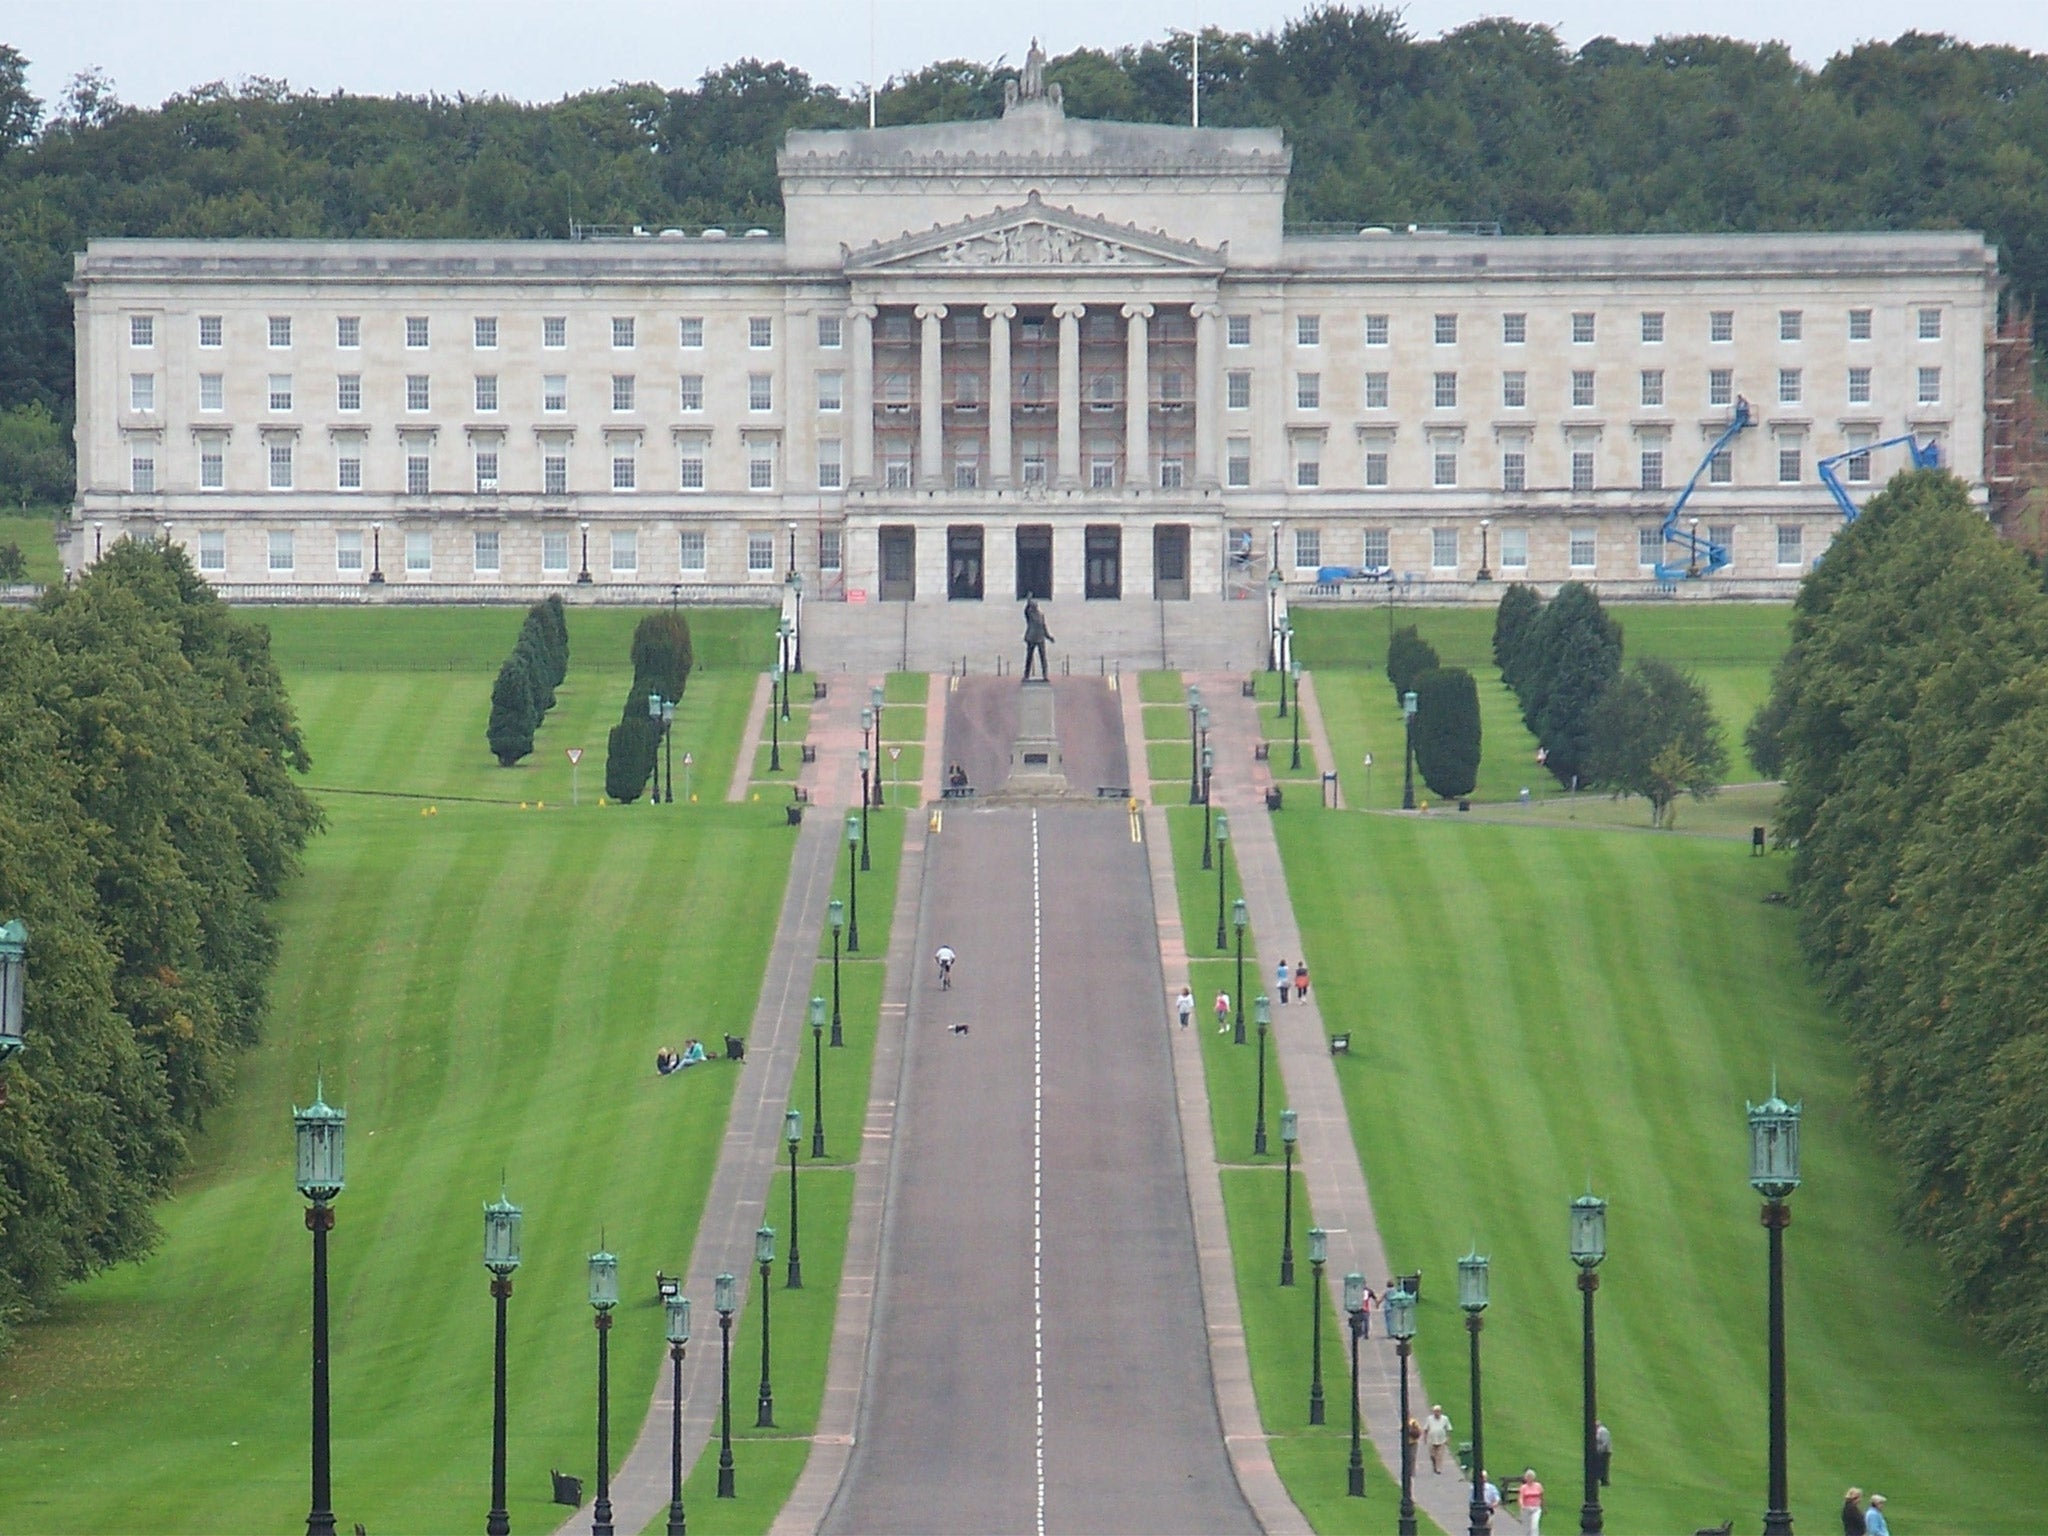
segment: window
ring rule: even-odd
[[[692,374],[680,375],[679,384],[678,411],[694,413],[703,411],[703,376]]]
[[[702,530],[686,529],[680,531],[678,536],[679,566],[681,571],[691,574],[702,574],[707,570],[706,553],[706,535]]]
[[[1664,383],[1664,372],[1660,369],[1645,369],[1640,372],[1640,402],[1643,406],[1660,407],[1665,404]]]
[[[1847,391],[1847,402],[1853,404],[1867,404],[1871,402],[1872,394],[1872,369],[1866,365],[1862,367],[1852,367],[1848,370]]]
[[[1159,398],[1162,406],[1171,407],[1184,404],[1186,399],[1185,388],[1185,376],[1177,369],[1163,369],[1159,377]]]
[[[1528,531],[1522,528],[1503,528],[1500,533],[1500,558],[1503,568],[1526,569],[1528,562]]]
[[[842,540],[840,528],[820,529],[818,537],[818,555],[819,569],[823,572],[839,572],[842,567]]]
[[[700,437],[686,437],[679,440],[679,487],[688,492],[705,489],[706,449],[705,440]]]
[[[1727,310],[1717,310],[1710,313],[1709,338],[1712,343],[1731,343],[1734,339],[1734,312]]]
[[[1940,339],[1942,332],[1942,311],[1936,307],[1923,307],[1917,311],[1917,339],[1925,341]]]
[[[1853,341],[1868,341],[1872,339],[1872,310],[1868,308],[1852,308],[1848,313],[1848,340]]]
[[[884,472],[885,486],[890,489],[908,489],[911,484],[911,465],[907,459],[891,458],[885,461]],[[1028,455],[1024,460],[1025,484],[1044,484],[1044,462],[1042,456],[1035,460]]]
[[[569,570],[569,534],[566,529],[542,530],[542,568],[544,572],[565,573]]]
[[[1432,567],[1438,569],[1455,569],[1458,564],[1458,529],[1440,527],[1432,529]]]
[[[1251,483],[1251,440],[1247,437],[1236,437],[1228,439],[1226,447],[1226,484],[1233,488],[1248,488]]]
[[[1848,434],[1848,445],[1852,452],[1846,463],[1846,479],[1852,483],[1866,483],[1870,480],[1871,454],[1867,451],[1872,435],[1867,431],[1853,431]]]
[[[273,490],[291,490],[294,483],[294,444],[290,438],[274,437],[269,440],[267,446],[268,474],[268,487]]]
[[[1728,553],[1732,560],[1735,543],[1736,532],[1734,524],[1717,524],[1708,526],[1708,537],[1710,542]]]
[[[750,574],[769,574],[775,571],[775,541],[772,533],[757,533],[748,534],[747,549],[747,569]]]
[[[1295,556],[1294,565],[1298,568],[1318,568],[1322,563],[1320,547],[1320,530],[1313,528],[1295,528],[1294,533]]]
[[[957,460],[953,467],[952,485],[954,489],[968,490],[975,489],[978,482],[978,461],[971,457]]]
[[[614,448],[611,460],[611,488],[615,491],[631,491],[637,489],[637,459],[635,451],[629,447]]]
[[[1389,403],[1389,374],[1385,372],[1370,372],[1365,375],[1364,402],[1367,409],[1386,409]]]
[[[760,350],[773,347],[773,317],[750,317],[748,323],[748,344],[750,349]]]
[[[1297,332],[1296,345],[1302,347],[1314,347],[1320,345],[1320,317],[1316,315],[1298,315],[1296,328]]]
[[[1233,370],[1226,374],[1226,408],[1233,410],[1244,410],[1250,407],[1251,373],[1247,370]]]
[[[1709,484],[1729,484],[1733,482],[1732,463],[1732,449],[1725,448],[1711,456],[1709,464]]]
[[[840,370],[826,370],[817,373],[817,408],[822,414],[842,411],[843,395],[843,376]]]
[[[336,438],[337,488],[343,490],[361,490],[363,483],[363,440],[358,436],[351,435]]]
[[[1226,344],[1231,347],[1248,347],[1251,343],[1251,327],[1250,316],[1243,314],[1231,314],[1226,317]]]
[[[198,319],[198,345],[202,348],[219,348],[223,346],[223,328],[222,317],[218,315],[200,315]]]
[[[842,347],[842,317],[835,314],[819,314],[817,318],[817,346],[822,350],[836,350]]]
[[[268,407],[271,412],[280,413],[291,412],[293,404],[292,376],[288,374],[271,374],[268,380]]]
[[[290,348],[292,344],[292,319],[288,316],[269,316],[267,324],[268,345],[274,349],[283,349]]]
[[[748,486],[750,490],[761,491],[773,490],[775,483],[775,446],[772,440],[755,439],[748,443]]]
[[[567,411],[567,393],[568,381],[566,375],[548,375],[543,378],[543,411],[547,413],[562,413]]]
[[[979,405],[979,376],[969,372],[961,372],[955,376],[955,397],[954,404],[959,408],[967,410],[977,409]]]
[[[1573,407],[1581,408],[1592,407],[1595,403],[1595,372],[1591,370],[1573,370],[1571,377],[1571,403]]]
[[[610,535],[610,568],[614,573],[631,574],[637,572],[637,530],[627,529],[613,529]]]
[[[1115,461],[1109,457],[1095,457],[1090,460],[1090,488],[1095,489],[1104,489],[1113,487],[1115,483]]]
[[[611,407],[614,412],[621,413],[633,412],[636,408],[636,384],[634,375],[612,375],[611,382]]]
[[[270,572],[290,573],[295,565],[294,531],[289,529],[273,529],[268,532],[268,554],[267,565]]]
[[[1369,346],[1385,346],[1389,344],[1389,316],[1385,314],[1368,314],[1365,318],[1365,344]]]
[[[1118,335],[1115,316],[1104,308],[1098,307],[1086,315],[1086,334],[1089,341],[1106,342],[1116,340]]]
[[[201,489],[208,490],[224,489],[224,446],[222,440],[216,437],[207,437],[200,440],[199,449],[199,484]]]
[[[1382,444],[1368,444],[1364,455],[1365,483],[1368,488],[1383,488],[1388,485],[1390,454],[1388,448]]]
[[[1803,445],[1796,439],[1781,439],[1778,448],[1778,482],[1783,483],[1799,483],[1802,471]]]
[[[153,413],[155,409],[155,376],[149,373],[137,373],[130,376],[130,410],[139,413]]]
[[[154,317],[146,315],[135,315],[130,317],[131,347],[145,349],[154,347]]]
[[[341,412],[359,412],[362,408],[361,374],[339,374],[336,379],[336,409]]]
[[[766,373],[749,374],[748,385],[748,410],[755,412],[765,412],[773,409],[773,375]]]
[[[1591,312],[1573,312],[1571,319],[1571,339],[1574,345],[1591,345],[1595,339],[1595,315]]]
[[[1389,533],[1385,528],[1364,529],[1362,545],[1362,564],[1368,567],[1385,568],[1390,564]]]
[[[473,346],[480,350],[492,350],[498,347],[498,322],[496,316],[478,316],[473,318]]]
[[[408,530],[405,535],[405,569],[410,574],[426,574],[432,571],[432,530]]]
[[[1801,370],[1796,368],[1780,368],[1778,372],[1778,401],[1782,404],[1793,404],[1800,403],[1803,395]]]
[[[1440,314],[1434,315],[1433,326],[1433,335],[1435,343],[1439,345],[1451,345],[1457,342],[1458,318],[1456,314]]]
[[[1455,446],[1440,443],[1434,447],[1432,455],[1432,484],[1440,488],[1456,487],[1458,481],[1458,454]]]
[[[1796,524],[1778,524],[1776,528],[1776,563],[1782,566],[1797,566],[1803,562],[1803,526]]]
[[[1639,463],[1640,487],[1645,490],[1661,490],[1664,485],[1664,449],[1660,446],[1652,447],[1646,446],[1639,450]]]
[[[478,448],[474,454],[474,474],[475,488],[478,493],[496,492],[499,488],[499,452],[494,448]]]
[[[1502,455],[1502,487],[1504,491],[1518,493],[1527,491],[1527,468],[1526,449],[1518,446],[1504,449]]]
[[[542,322],[542,346],[547,349],[561,349],[566,347],[566,316],[544,316]]]
[[[1710,406],[1728,406],[1733,404],[1733,369],[1712,369],[1709,376],[1708,402]]]
[[[1320,486],[1320,440],[1312,437],[1298,438],[1295,444],[1295,485],[1301,488],[1315,488]]]
[[[408,443],[406,451],[406,494],[412,496],[423,496],[431,493],[431,458],[426,446],[422,444]]]
[[[694,316],[679,317],[678,326],[678,344],[680,348],[694,350],[704,348],[704,323],[702,317]]]
[[[543,449],[543,493],[547,495],[566,495],[568,490],[567,455],[563,447],[551,445]]]
[[[206,572],[223,572],[226,566],[224,532],[219,530],[201,530],[199,537],[199,569]]]
[[[149,494],[156,492],[156,460],[153,446],[145,444],[131,445],[131,492]]]
[[[1650,567],[1659,564],[1663,557],[1663,538],[1661,524],[1638,526],[1638,549],[1637,562],[1639,566]]]
[[[1502,343],[1509,345],[1521,345],[1526,343],[1527,335],[1526,313],[1515,312],[1502,314]]]
[[[1937,367],[1919,367],[1917,371],[1916,403],[1924,405],[1939,403],[1941,398],[1941,369]]]
[[[1502,373],[1502,405],[1508,408],[1525,408],[1527,404],[1526,371],[1515,370]]]
[[[1182,459],[1176,458],[1162,458],[1159,463],[1160,485],[1162,489],[1178,489],[1183,487],[1185,474],[1185,465]]]
[[[1803,312],[1798,310],[1787,309],[1779,311],[1779,340],[1788,342],[1801,340],[1803,331]]]
[[[636,345],[636,322],[633,316],[613,316],[611,320],[611,345],[616,350],[630,350]]]
[[[843,486],[841,444],[837,439],[818,440],[816,445],[818,477],[817,482],[820,489],[835,490]]]
[[[1640,341],[1645,344],[1661,344],[1664,340],[1665,317],[1663,311],[1651,312],[1646,311],[1640,314]]]
[[[405,321],[405,346],[409,349],[426,349],[430,343],[430,327],[428,317],[418,316],[408,316]]]
[[[1575,447],[1571,455],[1571,489],[1576,492],[1592,491],[1595,487],[1595,453],[1591,448]]]
[[[1597,550],[1596,529],[1589,527],[1574,527],[1569,531],[1568,556],[1569,565],[1576,569],[1586,569],[1595,567]]]
[[[498,376],[494,375],[476,375],[474,381],[474,408],[478,414],[489,414],[497,412],[499,405]]]
[[[1301,410],[1316,410],[1320,408],[1320,374],[1313,372],[1301,372],[1296,375],[1297,408]]]
[[[1440,409],[1455,408],[1457,404],[1457,375],[1455,371],[1436,371],[1433,376],[1433,406]]]
[[[483,574],[497,573],[500,569],[500,537],[498,529],[478,529],[473,531],[473,568],[476,573]]]
[[[430,410],[430,377],[421,373],[406,376],[406,408],[408,412],[424,412]]]
[[[336,345],[338,349],[347,350],[359,349],[361,345],[361,321],[359,316],[338,316],[336,320]]]

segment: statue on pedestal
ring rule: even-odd
[[[1026,681],[1031,678],[1032,659],[1036,657],[1041,680],[1049,681],[1046,652],[1046,644],[1055,638],[1050,633],[1035,598],[1026,601],[1024,613],[1026,654],[1023,674]]]
[[[1005,113],[1023,103],[1042,102],[1057,108],[1062,107],[1062,92],[1058,83],[1048,85],[1044,78],[1046,56],[1035,36],[1031,42],[1019,79],[1005,84]]]

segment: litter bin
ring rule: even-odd
[[[789,804],[786,808],[787,825],[794,827],[801,825],[805,807],[801,802]]]
[[[582,1478],[551,1469],[554,1502],[574,1508],[580,1507],[582,1500]]]
[[[1270,811],[1278,811],[1282,809],[1283,801],[1283,792],[1280,786],[1275,785],[1267,788],[1265,792],[1265,806]]]
[[[1457,1463],[1468,1481],[1471,1477],[1472,1469],[1472,1443],[1468,1441],[1461,1441],[1457,1443],[1456,1454]]]

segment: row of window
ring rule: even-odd
[[[1846,310],[1846,338],[1853,342],[1872,341],[1874,311],[1866,306]],[[1939,307],[1919,307],[1915,314],[1915,335],[1922,342],[1941,339],[1944,313]],[[1650,345],[1662,344],[1666,338],[1666,314],[1662,311],[1641,311],[1638,317],[1639,342]],[[1578,310],[1570,314],[1570,341],[1576,346],[1596,343],[1598,313]],[[1295,315],[1295,346],[1308,348],[1322,345],[1323,317],[1315,314]],[[1429,336],[1436,345],[1455,345],[1459,340],[1460,316],[1456,313],[1434,313]],[[1735,338],[1735,310],[1713,310],[1708,313],[1708,340],[1713,343],[1732,343]],[[1506,345],[1522,345],[1528,342],[1528,316],[1526,312],[1501,313],[1501,342]],[[1804,340],[1805,311],[1789,307],[1778,312],[1778,339],[1784,343]],[[1364,318],[1364,339],[1367,346],[1391,345],[1392,317],[1387,314],[1367,314]],[[1227,345],[1244,348],[1251,344],[1251,318],[1247,315],[1230,315],[1227,321]]]
[[[1510,438],[1501,446],[1498,489],[1511,493],[1529,492],[1527,447]],[[1456,489],[1461,483],[1461,448],[1452,440],[1439,440],[1430,445],[1431,486]],[[1776,478],[1778,484],[1803,484],[1805,472],[1805,443],[1789,433],[1776,440]],[[1294,443],[1294,485],[1309,490],[1322,486],[1320,439],[1304,437]],[[1661,490],[1667,487],[1666,449],[1659,443],[1639,448],[1636,489]],[[1872,431],[1858,430],[1847,434],[1851,455],[1844,464],[1846,482],[1862,484],[1871,480],[1871,454],[1864,450],[1875,440]],[[1597,453],[1591,446],[1574,446],[1570,458],[1570,490],[1587,493],[1601,488],[1597,480]],[[1251,486],[1251,439],[1228,439],[1226,455],[1226,484],[1233,489]],[[1364,455],[1364,483],[1367,488],[1389,487],[1390,448],[1368,440]],[[1725,448],[1709,459],[1706,481],[1714,486],[1734,484],[1733,453]]]
[[[296,441],[283,435],[265,438],[265,487],[275,491],[298,490]],[[770,492],[776,488],[779,445],[773,438],[746,441],[747,489]],[[344,435],[335,439],[336,490],[363,491],[365,443],[361,438]],[[417,496],[434,493],[432,443],[422,440],[405,443],[405,494]],[[225,438],[203,434],[199,438],[199,490],[227,490]],[[159,489],[157,448],[150,442],[130,444],[129,484],[133,493],[154,494]],[[543,443],[541,489],[544,495],[569,495],[569,459],[566,444]],[[617,493],[640,489],[638,448],[615,443],[609,456],[609,488]],[[695,439],[678,443],[680,490],[705,490],[707,445]],[[500,492],[500,450],[480,447],[473,452],[473,490],[481,495]],[[832,440],[817,444],[820,489],[839,489],[842,473],[839,442]]]
[[[1454,370],[1439,370],[1431,375],[1431,408],[1456,409],[1460,400],[1459,373]],[[1664,369],[1639,369],[1638,403],[1646,408],[1667,406],[1666,374]],[[1529,407],[1529,375],[1516,369],[1501,373],[1501,407],[1522,410]],[[1322,374],[1301,370],[1295,374],[1295,408],[1312,412],[1322,408]],[[1847,368],[1845,399],[1851,406],[1872,404],[1874,371],[1869,365]],[[1252,371],[1234,369],[1226,374],[1225,404],[1228,410],[1247,410],[1251,407]],[[1790,367],[1776,370],[1777,399],[1780,404],[1805,404],[1805,369]],[[1939,405],[1942,399],[1942,369],[1935,365],[1916,368],[1915,401],[1921,405]],[[1735,400],[1734,369],[1709,369],[1706,396],[1708,406],[1731,406]],[[1570,405],[1577,410],[1597,405],[1596,370],[1570,371]],[[1369,410],[1390,409],[1390,373],[1372,370],[1364,375],[1364,407]]]
[[[294,411],[296,396],[294,374],[274,373],[267,376],[265,398],[269,412],[281,414]],[[565,414],[569,408],[569,376],[544,375],[539,389],[542,414]],[[129,408],[132,413],[149,414],[156,410],[157,380],[153,373],[130,374]],[[611,411],[631,414],[639,409],[638,376],[617,373],[610,378]],[[339,413],[357,413],[365,408],[361,374],[337,374],[334,399]],[[432,379],[428,374],[405,375],[403,404],[408,413],[423,413],[432,410]],[[473,378],[472,405],[478,414],[495,414],[500,408],[500,380],[497,374],[478,374]],[[216,414],[226,409],[225,374],[203,373],[198,376],[199,411]],[[748,409],[753,412],[774,411],[774,375],[770,373],[748,374]],[[698,413],[704,410],[704,376],[699,374],[679,375],[678,412]],[[835,371],[816,374],[819,411],[836,412],[842,408],[841,375]]]
[[[1529,528],[1505,526],[1493,531],[1493,548],[1481,551],[1507,571],[1524,571],[1529,565]],[[1459,570],[1473,529],[1437,526],[1431,530],[1431,568],[1443,571]],[[1294,528],[1294,565],[1298,571],[1314,571],[1325,566],[1325,542],[1321,528]],[[1597,528],[1579,525],[1568,530],[1567,563],[1574,569],[1594,570],[1598,560]],[[1804,562],[1804,529],[1800,523],[1773,524],[1776,564],[1797,567]],[[1672,558],[1659,523],[1637,526],[1637,564],[1647,568]],[[1391,569],[1390,530],[1383,528],[1363,529],[1360,564],[1367,568]],[[1736,542],[1736,524],[1718,524],[1707,528],[1708,539],[1733,553]]]
[[[265,337],[269,348],[282,350],[294,347],[295,323],[292,315],[265,316]],[[216,313],[196,316],[197,345],[208,350],[225,346],[225,317]],[[432,325],[430,316],[404,316],[402,323],[405,348],[422,351],[432,346]],[[156,347],[158,317],[149,313],[129,315],[130,347],[146,349]],[[630,350],[638,346],[638,316],[612,316],[609,320],[611,347],[616,350]],[[348,315],[335,317],[335,346],[346,351],[363,346],[363,316]],[[569,316],[540,316],[541,346],[561,350],[569,345]],[[472,346],[478,350],[494,350],[499,346],[500,324],[498,316],[475,316],[472,320]],[[775,320],[770,316],[752,316],[747,319],[748,347],[756,351],[774,347]],[[678,346],[691,351],[705,346],[704,317],[684,316],[677,320]],[[820,348],[835,349],[842,345],[842,318],[836,314],[817,316],[817,342]]]
[[[375,558],[378,544],[358,529],[341,529],[333,534],[334,569],[339,576],[357,577],[366,571],[366,544]],[[634,575],[639,571],[641,546],[638,529],[609,529],[605,535],[609,570],[616,575]],[[301,541],[297,529],[268,529],[266,569],[276,575],[297,573]],[[402,567],[408,575],[428,575],[434,570],[434,532],[430,529],[409,529],[402,535]],[[775,534],[757,531],[746,534],[746,571],[753,577],[780,575]],[[566,527],[542,530],[542,572],[564,576],[571,570],[572,534]],[[501,570],[501,536],[498,529],[472,529],[472,572],[491,575]],[[685,529],[676,533],[680,572],[700,576],[708,571],[706,531]],[[226,530],[201,529],[196,540],[199,570],[216,575],[227,570]],[[837,528],[819,531],[820,570],[831,572],[840,569],[841,532]],[[579,546],[576,558],[585,558]]]

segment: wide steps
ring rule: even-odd
[[[1054,639],[1048,648],[1052,672],[1093,675],[1141,670],[1251,670],[1264,664],[1267,644],[1266,606],[1263,602],[1202,598],[1173,602],[1089,602],[1071,599],[1041,604]],[[1023,661],[1022,604],[925,602],[857,604],[811,603],[804,610],[805,665],[810,671],[868,673],[893,670],[979,674],[1016,673]]]

